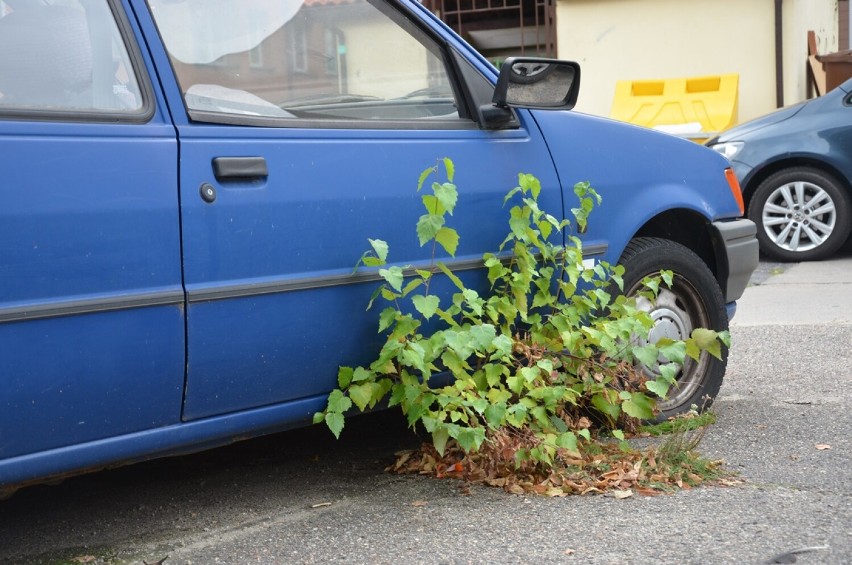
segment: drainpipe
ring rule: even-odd
[[[775,58],[776,80],[776,100],[777,108],[784,107],[784,93],[783,60],[783,0],[775,0]]]

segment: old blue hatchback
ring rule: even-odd
[[[494,250],[506,234],[502,197],[524,171],[542,180],[541,202],[551,211],[570,211],[574,182],[588,180],[604,198],[583,239],[587,259],[624,263],[628,291],[645,275],[672,268],[676,284],[647,307],[658,324],[680,336],[699,326],[724,330],[758,258],[754,223],[744,219],[740,191],[725,159],[711,150],[666,135],[568,111],[576,100],[580,67],[566,62],[515,58],[497,70],[414,0],[0,0],[0,433],[0,488],[9,490],[28,483],[92,469],[205,448],[310,422],[335,384],[338,365],[365,363],[380,346],[373,318],[363,310],[379,276],[369,271],[351,272],[369,237],[392,239],[399,264],[429,263],[430,250],[421,249],[411,229],[418,215],[417,174],[439,156],[455,160],[461,195],[454,224],[465,236],[449,264],[479,277],[482,252]],[[687,367],[663,409],[672,414],[719,390],[726,363],[709,358]]]

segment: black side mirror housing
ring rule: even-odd
[[[515,107],[521,108],[551,110],[571,110],[575,105],[578,97],[580,81],[580,65],[575,62],[541,58],[519,57],[506,58],[502,65],[493,96],[491,105],[483,105],[478,109],[481,120],[488,129],[498,129],[510,121],[512,117],[510,108]]]
[[[518,107],[536,109],[569,110],[575,106],[578,97],[580,80],[580,68],[577,62],[538,58],[511,57],[505,60],[500,72],[492,101],[497,107]]]

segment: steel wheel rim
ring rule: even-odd
[[[640,344],[653,343],[664,336],[677,340],[686,340],[697,327],[711,328],[709,315],[696,288],[682,277],[676,275],[671,290],[662,285],[656,299],[652,300],[642,296],[636,296],[637,308],[648,313],[654,321],[654,325],[647,339],[639,339]],[[700,388],[702,382],[694,377],[706,371],[711,360],[706,352],[701,353],[698,363],[687,356],[676,380],[676,385],[671,388],[667,399],[658,399],[657,406],[661,411],[668,411],[680,406]],[[639,364],[640,368],[649,378],[655,378],[660,375],[658,369]],[[631,295],[638,291],[642,286],[640,282],[630,290]]]
[[[774,244],[782,249],[793,252],[804,252],[820,246],[830,237],[834,230],[837,217],[835,203],[827,192],[816,184],[804,181],[795,181],[780,186],[771,193],[763,207],[762,214],[762,223],[765,233]]]

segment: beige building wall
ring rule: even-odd
[[[775,0],[557,0],[557,41],[559,58],[579,61],[582,69],[582,86],[576,110],[607,117],[611,110],[616,81],[689,77],[735,73],[739,74],[739,123],[776,109],[775,46]],[[837,51],[837,0],[783,0],[784,34],[784,71],[785,105],[805,99],[806,31],[813,28],[820,37],[820,53]]]

